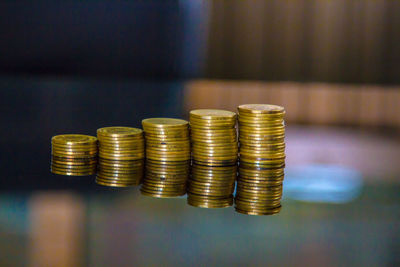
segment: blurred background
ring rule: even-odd
[[[271,265],[338,266],[398,266],[400,262],[400,59],[400,1],[378,0],[297,1],[259,0],[246,1],[232,0],[210,1],[190,0],[135,1],[0,1],[0,8],[0,165],[0,266],[96,266],[203,265],[260,266]],[[171,117],[188,118],[188,111],[197,108],[217,108],[235,111],[237,106],[245,103],[268,103],[282,105],[286,108],[286,163],[283,208],[279,215],[260,217],[236,214],[233,209],[211,210],[189,207],[184,198],[160,200],[141,196],[138,188],[110,189],[95,185],[93,177],[64,177],[50,174],[50,137],[64,133],[81,133],[95,135],[97,128],[116,125],[139,127],[142,119],[149,117]]]

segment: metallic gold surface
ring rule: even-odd
[[[67,134],[65,135],[59,135],[52,137],[51,142],[52,146],[51,151],[52,156],[51,159],[51,172],[55,174],[74,176],[92,175],[96,173],[97,159],[97,138],[93,136],[77,134]]]
[[[236,121],[236,114],[232,112],[224,110],[202,109],[197,110],[192,110],[190,113],[190,132],[192,148],[192,159],[194,163],[212,166],[222,166],[233,165],[236,163],[238,155]]]
[[[276,105],[254,104],[242,105],[238,107],[239,137],[239,173],[235,198],[235,210],[240,213],[251,215],[270,215],[278,213],[281,209],[282,185],[284,179],[285,153],[285,124],[283,119],[285,112],[284,108]]]

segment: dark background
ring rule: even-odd
[[[151,79],[201,78],[248,79],[275,81],[309,81],[349,83],[400,84],[400,1],[330,1],[302,0],[288,3],[276,0],[268,1],[257,0],[253,1],[191,1],[106,1],[0,1],[0,73],[9,75],[28,74],[40,74]]]
[[[71,75],[146,78],[156,79],[175,78],[180,77],[180,68],[184,20],[178,1],[1,1],[0,6],[0,73],[12,75],[21,74]]]

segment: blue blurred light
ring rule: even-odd
[[[313,202],[338,203],[346,203],[352,201],[360,195],[363,183],[361,174],[358,170],[335,165],[325,165],[315,164],[311,165],[308,165],[292,167],[287,167],[285,171],[284,192],[283,197],[302,201]]]

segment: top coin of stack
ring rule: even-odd
[[[285,127],[283,119],[285,112],[283,107],[272,105],[251,104],[247,105],[242,105],[238,107],[239,114],[238,118],[239,122],[239,150],[240,164],[235,201],[235,210],[241,213],[255,215],[271,215],[279,212],[281,208],[280,202],[282,195],[282,184],[284,175],[285,157],[285,144],[284,140],[285,132]]]
[[[197,164],[212,166],[224,166],[235,165],[237,161],[237,154],[238,150],[237,145],[236,118],[236,113],[224,110],[204,109],[199,109],[190,111],[191,140],[192,146],[192,154],[193,162]]]
[[[145,133],[146,145],[146,158],[157,161],[186,161],[190,159],[190,146],[188,126],[188,122],[180,119],[166,118],[150,118],[142,120],[142,125]]]
[[[99,159],[98,174],[96,180],[97,183],[110,186],[122,186],[137,185],[139,184],[143,174],[144,162],[144,142],[143,131],[137,128],[116,126],[118,127],[105,127],[97,130],[97,134],[99,142]]]
[[[51,144],[52,142],[52,152],[51,171],[56,174],[68,175],[72,175],[76,176],[81,175],[91,175],[96,172],[97,156],[97,138],[93,136],[76,134],[67,134],[63,135],[59,135],[52,137]]]

